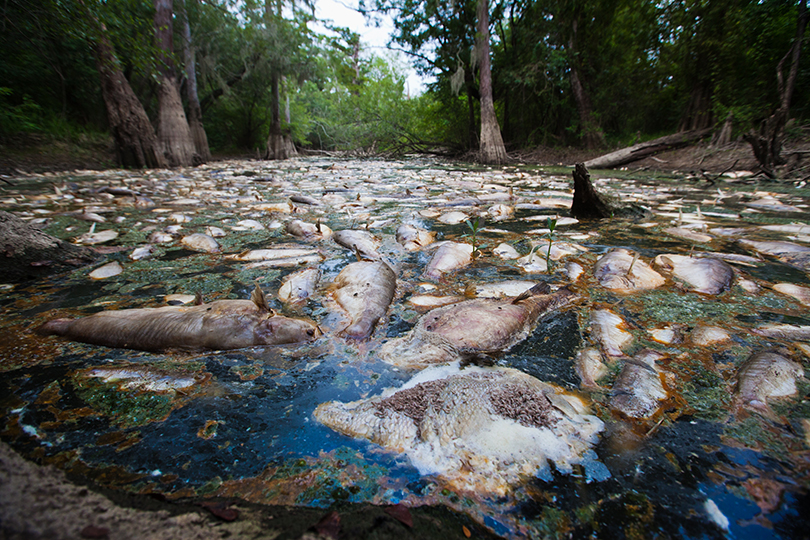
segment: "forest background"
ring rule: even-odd
[[[420,95],[407,95],[403,70],[392,57],[363,50],[362,37],[346,28],[328,26],[328,32],[315,32],[313,0],[3,0],[0,13],[0,154],[24,153],[29,148],[68,148],[70,152],[114,156],[124,166],[185,165],[227,154],[280,159],[297,150],[378,156],[427,151],[458,156],[477,151],[481,141],[482,57],[491,61],[491,96],[505,149],[511,153],[535,148],[576,147],[605,151],[680,131],[711,129],[728,140],[757,131],[783,106],[784,86],[793,84],[783,135],[800,138],[810,122],[810,64],[802,26],[807,20],[806,0],[623,0],[463,1],[368,0],[359,6],[371,19],[384,12],[393,18],[395,30],[390,46],[406,51],[417,71],[435,81]],[[128,86],[131,94],[115,96]],[[179,115],[188,127],[178,127]]]

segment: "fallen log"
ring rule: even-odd
[[[688,131],[677,133],[621,149],[590,160],[584,163],[587,168],[592,169],[596,168],[600,169],[611,168],[627,164],[662,151],[687,145],[711,134],[714,128]]]

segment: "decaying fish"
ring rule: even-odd
[[[703,346],[714,345],[731,341],[732,338],[730,333],[726,330],[720,327],[707,325],[697,325],[689,334],[689,339],[693,345]]]
[[[740,239],[739,243],[760,253],[773,256],[789,265],[800,269],[810,273],[810,247],[790,242],[782,241],[765,241],[765,242]]]
[[[643,350],[631,359],[625,361],[624,365],[612,388],[609,404],[612,409],[634,418],[648,418],[659,409],[660,401],[667,398],[667,393],[664,388],[661,378],[661,374],[655,362],[665,356],[653,350]]]
[[[473,247],[470,244],[447,241],[440,244],[427,266],[423,274],[425,278],[433,280],[438,280],[445,274],[466,266],[470,264],[472,260]]]
[[[586,388],[600,388],[596,381],[608,373],[608,368],[603,359],[601,352],[597,348],[589,347],[578,352],[575,362],[575,370],[580,378],[582,386]]]
[[[810,340],[810,326],[797,325],[773,323],[767,323],[750,330],[754,333],[761,336],[772,338],[778,338],[792,340]]]
[[[683,340],[683,331],[686,325],[674,323],[676,324],[669,324],[662,327],[648,329],[648,332],[653,340],[663,344],[667,344],[669,345],[681,343]]]
[[[84,318],[51,320],[36,330],[43,335],[60,335],[75,341],[111,347],[156,351],[175,348],[180,349],[199,350],[203,349],[224,350],[254,346],[286,344],[313,340],[320,333],[316,325],[306,320],[288,318],[275,314],[268,306],[264,295],[257,285],[249,300],[221,300],[196,306],[172,306],[100,312]]]
[[[219,243],[212,237],[206,234],[200,233],[197,233],[182,237],[181,244],[186,247],[195,251],[209,253],[219,253],[221,250]]]
[[[709,257],[701,258],[671,254],[662,254],[655,258],[654,263],[659,269],[687,283],[693,291],[705,294],[714,295],[719,294],[729,289],[734,278],[734,271],[725,261]]]
[[[693,242],[704,243],[712,242],[713,237],[707,234],[698,232],[682,227],[671,227],[663,230],[664,233]]]
[[[440,215],[437,220],[442,223],[452,225],[457,224],[470,219],[470,216],[462,212],[458,211],[453,211]]]
[[[493,283],[479,284],[470,284],[465,289],[465,295],[469,297],[478,298],[493,298],[516,297],[535,286],[538,282],[523,280],[510,280]]]
[[[346,266],[336,278],[332,287],[331,297],[348,313],[352,323],[342,332],[346,337],[361,340],[369,337],[380,318],[385,315],[396,291],[396,273],[388,264],[382,261],[369,262],[365,261],[359,261]]]
[[[112,230],[103,230],[95,233],[95,223],[93,223],[89,232],[81,235],[73,240],[75,243],[83,245],[93,245],[108,242],[117,238],[119,232]]]
[[[624,329],[625,323],[623,319],[618,315],[606,309],[600,309],[592,311],[591,318],[591,332],[594,337],[601,345],[606,355],[613,357],[618,357],[626,355],[621,348],[629,345],[633,342],[633,338],[632,334]]]
[[[225,259],[229,260],[246,261],[263,261],[301,257],[305,257],[318,254],[317,250],[303,246],[293,246],[291,247],[281,247],[265,249],[248,250],[237,254],[226,255]]]
[[[465,300],[465,297],[456,295],[445,296],[423,295],[412,295],[407,302],[417,309],[422,311],[457,303]]]
[[[408,251],[417,251],[433,243],[435,239],[436,233],[432,232],[411,224],[403,223],[398,228],[396,232],[396,241],[404,247]]]
[[[381,247],[381,242],[373,235],[367,231],[359,230],[340,230],[333,233],[332,237],[336,243],[357,253],[363,258],[369,260],[379,260],[381,255],[377,250]]]
[[[302,304],[311,298],[320,279],[321,273],[319,269],[310,267],[292,273],[284,277],[278,291],[278,297],[283,302],[293,304]]]
[[[546,283],[538,283],[535,287],[512,299],[474,299],[435,309],[422,316],[406,336],[393,339],[384,344],[379,354],[384,361],[399,366],[416,367],[501,352],[526,339],[542,315],[570,302],[574,294],[568,289],[564,288],[552,293]]]
[[[491,221],[497,222],[506,220],[512,218],[515,212],[515,208],[501,203],[497,203],[499,204],[495,204],[488,209],[486,213],[487,218]]]
[[[210,374],[180,374],[161,371],[138,365],[123,367],[107,367],[90,369],[84,373],[89,377],[102,379],[106,383],[116,384],[123,388],[154,392],[185,391],[196,384],[202,384],[210,378]]]
[[[810,306],[810,288],[788,283],[780,283],[773,285],[773,289],[781,293],[792,297],[801,303],[806,306]]]
[[[134,261],[145,259],[153,255],[155,251],[155,247],[150,244],[145,244],[147,245],[140,246],[136,248],[130,253],[129,258]]]
[[[118,275],[123,272],[123,267],[117,261],[113,261],[95,269],[88,274],[89,277],[97,280],[104,279]]]
[[[388,390],[381,395],[349,403],[329,402],[319,405],[314,412],[315,419],[329,427],[348,436],[367,439],[391,451],[405,453],[421,474],[436,474],[456,489],[503,495],[520,482],[538,475],[548,477],[549,460],[560,473],[571,473],[573,464],[581,464],[589,477],[604,479],[609,473],[595,458],[593,449],[605,424],[590,413],[583,400],[559,388],[514,369],[447,366],[430,368],[421,372],[398,390]]]
[[[510,245],[505,243],[501,243],[492,250],[494,255],[506,260],[511,260],[518,259],[520,256],[518,252],[514,247]]]
[[[324,225],[319,222],[314,224],[297,219],[295,220],[289,221],[285,227],[286,232],[300,239],[307,241],[314,241],[330,237],[333,231],[328,226]]]
[[[606,288],[618,292],[632,292],[638,290],[654,289],[664,284],[666,280],[646,263],[639,258],[638,254],[622,248],[612,250],[599,258],[594,267],[594,274],[599,283]]]
[[[801,365],[785,357],[780,350],[764,350],[751,355],[739,368],[736,375],[735,401],[740,406],[753,409],[769,417],[774,416],[768,405],[769,398],[784,397],[796,395],[797,391],[796,380],[804,377],[804,371]]]

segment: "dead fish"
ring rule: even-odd
[[[181,244],[189,249],[199,252],[212,253],[219,253],[221,250],[219,243],[212,237],[206,234],[200,233],[195,233],[190,235],[184,236],[181,240]]]
[[[333,233],[332,237],[336,243],[353,251],[366,260],[377,260],[381,258],[381,254],[377,251],[382,243],[373,235],[367,231],[357,230],[341,230]]]
[[[632,334],[624,329],[625,324],[623,319],[614,313],[606,309],[594,310],[591,315],[591,333],[600,344],[607,355],[613,357],[619,357],[625,355],[622,348],[631,344],[633,340]]]
[[[131,366],[120,368],[95,368],[85,372],[88,377],[99,378],[106,383],[118,384],[123,388],[154,392],[182,391],[207,380],[206,375],[184,375],[148,369],[140,366]]]
[[[585,269],[578,263],[572,261],[567,263],[565,268],[568,278],[571,282],[575,282],[579,280],[580,276],[584,273]]]
[[[671,324],[660,328],[654,328],[647,331],[653,340],[659,343],[670,345],[682,343],[683,339],[683,331],[686,325],[678,324]]]
[[[803,210],[791,205],[788,205],[771,196],[765,196],[763,198],[745,203],[742,203],[746,206],[757,209],[778,212],[802,212]]]
[[[580,378],[582,386],[588,388],[600,388],[596,381],[605,376],[608,372],[608,368],[603,359],[601,352],[597,348],[589,347],[578,352],[575,362],[575,370]]]
[[[669,254],[657,255],[653,263],[661,270],[687,283],[692,291],[713,295],[719,294],[729,289],[734,277],[734,271],[726,262],[715,258],[696,258],[688,256]]]
[[[781,293],[792,297],[801,303],[806,306],[810,306],[810,288],[788,283],[780,283],[773,285],[773,289]]]
[[[486,216],[489,221],[497,222],[502,221],[509,219],[514,216],[515,212],[514,207],[499,203],[494,205],[487,210]]]
[[[322,255],[315,253],[314,254],[295,257],[289,257],[266,260],[262,260],[248,263],[244,267],[245,269],[260,268],[283,268],[302,267],[300,266],[320,263],[323,259]]]
[[[208,226],[205,230],[206,234],[214,238],[221,238],[227,236],[227,234],[224,230],[219,227],[213,226]]]
[[[116,261],[114,261],[97,268],[88,274],[90,278],[98,280],[104,279],[118,275],[123,272],[123,267]]]
[[[106,230],[95,232],[95,222],[91,227],[90,231],[75,238],[73,242],[83,245],[93,245],[108,242],[117,238],[119,232],[112,230]]]
[[[82,211],[78,212],[72,212],[64,215],[67,215],[86,221],[98,223],[105,223],[107,219],[97,213],[88,211],[87,209],[83,209]]]
[[[443,275],[454,271],[470,264],[472,260],[473,247],[469,244],[446,241],[440,244],[427,266],[422,275],[427,279],[436,280],[440,279]]]
[[[331,296],[348,314],[351,319],[351,324],[342,332],[346,337],[361,340],[369,337],[380,318],[385,315],[396,291],[396,273],[388,264],[382,261],[369,262],[365,261],[359,261],[346,266],[336,278],[332,287]]]
[[[453,211],[441,215],[438,217],[438,221],[444,224],[454,225],[470,219],[468,215],[462,212],[457,211]]]
[[[769,241],[761,242],[741,239],[738,242],[742,245],[763,254],[774,256],[779,260],[804,271],[810,272],[810,247],[790,242],[782,241]]]
[[[465,296],[475,298],[500,298],[509,297],[514,298],[534,287],[538,282],[523,280],[510,280],[500,282],[484,284],[470,284],[465,289]]]
[[[541,255],[536,252],[540,244],[534,246],[528,255],[518,258],[516,262],[519,267],[526,273],[544,273],[548,271],[548,263],[546,260],[545,256]]]
[[[412,295],[407,302],[416,308],[422,310],[427,310],[448,305],[457,303],[465,300],[465,297],[456,295],[446,296],[422,295]]]
[[[268,306],[264,294],[257,285],[249,300],[221,300],[202,305],[131,309],[115,311],[103,311],[87,317],[76,319],[57,319],[47,322],[36,330],[39,334],[64,336],[71,340],[110,347],[152,351],[171,349],[199,350],[203,349],[224,350],[255,346],[284,344],[310,341],[316,338],[320,332],[316,325],[306,320],[288,318],[275,314]]]
[[[797,394],[796,380],[804,378],[804,370],[800,364],[789,359],[782,355],[780,350],[765,350],[751,355],[746,361],[741,364],[736,374],[735,399],[737,405],[742,407],[751,408],[771,418],[775,416],[768,405],[769,398],[792,396]]]
[[[661,286],[665,283],[665,279],[639,258],[638,254],[622,248],[618,248],[610,251],[598,259],[594,267],[594,274],[598,282],[604,287],[614,291],[627,293],[640,290],[654,289]]]
[[[625,361],[624,365],[612,388],[609,406],[614,410],[622,413],[631,418],[648,418],[659,409],[660,401],[667,398],[667,393],[664,388],[661,378],[661,374],[657,367],[656,362],[665,356],[657,352],[648,349],[642,351],[630,360]]]
[[[492,250],[493,254],[504,260],[511,260],[518,259],[520,256],[518,252],[514,247],[510,245],[505,243],[501,243]]]
[[[679,227],[665,228],[663,232],[672,236],[694,242],[705,243],[711,242],[713,237],[707,234],[696,232],[686,228]]]
[[[761,336],[772,338],[778,338],[792,340],[810,340],[810,326],[803,326],[787,324],[767,323],[751,330],[754,333]]]
[[[408,223],[403,223],[398,228],[396,232],[396,241],[404,247],[408,251],[417,251],[433,243],[435,239],[436,233]]]
[[[285,227],[286,232],[300,239],[307,241],[313,241],[320,240],[324,238],[328,238],[332,234],[332,230],[319,222],[315,224],[296,219],[287,223]]]
[[[697,325],[689,334],[689,339],[693,345],[703,346],[714,345],[731,341],[731,334],[726,330],[720,327],[705,325]]]
[[[147,244],[134,249],[129,255],[130,259],[135,261],[145,259],[153,255],[155,251],[155,247],[151,244]]]
[[[539,283],[530,290],[512,299],[475,299],[435,309],[422,316],[406,336],[390,340],[379,350],[381,359],[394,365],[415,367],[501,352],[526,339],[541,316],[570,302],[574,295],[570,290],[563,288],[551,294],[547,284]]]
[[[265,226],[261,223],[257,221],[252,219],[242,220],[238,222],[235,227],[231,227],[235,230],[264,230]]]
[[[167,243],[173,241],[173,236],[167,233],[159,231],[155,231],[148,236],[148,241],[152,243]]]
[[[264,249],[260,249],[244,251],[238,254],[225,255],[225,259],[229,260],[244,261],[264,261],[280,259],[303,257],[317,255],[317,250],[303,246],[299,247],[285,247]]]
[[[316,268],[305,268],[288,275],[284,277],[278,291],[278,296],[281,301],[285,303],[298,304],[304,304],[313,294],[321,276],[320,270]]]
[[[290,200],[295,203],[299,204],[303,204],[315,206],[320,206],[321,202],[312,197],[298,194],[290,196]]]
[[[591,414],[582,399],[515,369],[448,366],[429,368],[421,372],[399,389],[386,391],[382,395],[347,403],[334,401],[321,404],[314,410],[314,418],[322,424],[348,436],[370,440],[390,451],[404,453],[421,474],[437,474],[454,489],[504,496],[516,484],[549,470],[549,460],[559,473],[570,473],[577,463],[588,476],[609,475],[602,464],[595,461],[592,449],[604,427],[603,422]]]

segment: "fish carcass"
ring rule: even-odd
[[[411,224],[403,223],[398,228],[396,232],[396,241],[404,247],[408,251],[417,251],[433,243],[435,239],[436,233],[432,232]]]
[[[542,315],[570,302],[574,295],[569,289],[563,288],[551,294],[547,284],[540,283],[528,291],[514,298],[502,299],[474,299],[435,309],[422,316],[406,336],[393,339],[384,344],[379,353],[382,360],[391,364],[407,367],[416,367],[501,352],[526,339]]]
[[[604,427],[603,422],[591,414],[583,401],[559,388],[514,369],[447,366],[425,369],[398,390],[388,390],[381,395],[349,403],[329,402],[319,405],[314,412],[315,419],[327,426],[348,436],[368,439],[390,451],[405,453],[421,474],[437,474],[456,489],[502,495],[523,480],[548,473],[549,461],[562,473],[572,472],[572,465],[581,464],[588,473],[598,476],[606,474],[604,466],[597,462],[592,449]]]
[[[293,272],[284,277],[278,291],[278,297],[282,302],[296,305],[305,303],[313,294],[322,274],[318,268],[310,267]]]
[[[466,266],[470,264],[472,260],[473,247],[470,244],[447,241],[440,244],[427,266],[423,274],[426,279],[437,280],[445,274]]]
[[[395,295],[397,277],[395,272],[385,261],[359,261],[346,266],[336,278],[332,286],[330,295],[349,316],[352,322],[343,330],[343,334],[347,337],[360,340],[368,338],[371,334],[380,318],[384,316]]]
[[[63,336],[75,341],[112,347],[152,351],[171,349],[199,350],[204,349],[223,350],[265,345],[276,345],[310,341],[316,338],[320,332],[315,324],[306,320],[289,318],[275,314],[268,306],[264,295],[257,285],[249,300],[221,300],[201,305],[130,309],[114,311],[103,311],[87,317],[76,319],[57,319],[49,321],[37,329],[39,334]]]
[[[665,284],[665,279],[639,258],[638,254],[634,254],[628,250],[622,248],[618,248],[610,251],[598,259],[594,267],[594,274],[598,282],[604,287],[614,291],[627,293],[640,290],[654,289]]]
[[[369,232],[360,230],[340,230],[333,233],[332,237],[335,242],[342,246],[351,250],[366,260],[379,260],[381,255],[377,250],[381,247],[381,242]]]
[[[730,265],[721,259],[706,257],[697,258],[688,256],[669,254],[657,255],[653,263],[661,270],[687,283],[692,291],[710,295],[717,295],[729,289],[734,277],[734,272]]]
[[[736,374],[735,400],[738,406],[749,408],[757,411],[769,417],[774,416],[768,405],[769,398],[784,397],[796,395],[797,391],[796,380],[804,378],[804,370],[800,364],[785,357],[780,350],[764,350],[751,355],[739,368]]]
[[[605,309],[593,310],[591,316],[591,332],[596,341],[600,343],[606,355],[612,357],[617,357],[624,356],[623,347],[628,346],[633,342],[633,338],[632,334],[624,329],[625,323],[622,318],[609,310]]]
[[[659,407],[661,401],[667,398],[667,393],[662,383],[661,374],[655,362],[665,356],[653,350],[643,350],[631,359],[625,361],[624,365],[612,388],[609,404],[612,409],[632,418],[648,418],[654,414]]]

